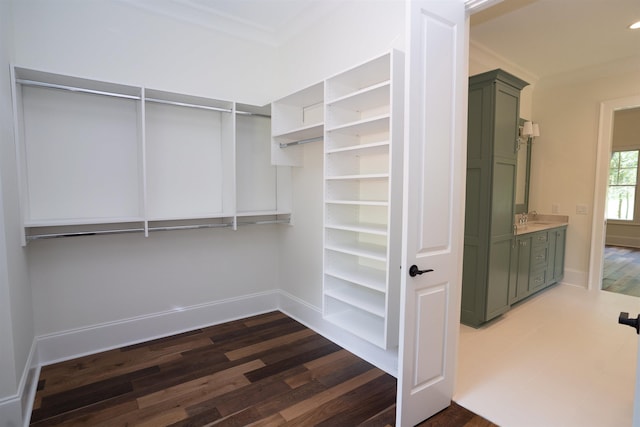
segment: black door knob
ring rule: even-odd
[[[630,326],[636,329],[637,334],[640,334],[640,316],[639,314],[637,318],[629,318],[629,314],[626,312],[621,312],[619,316],[618,323]]]
[[[415,265],[412,265],[409,270],[409,274],[411,277],[415,277],[416,275],[420,275],[424,273],[431,272],[433,271],[433,269],[421,270]]]

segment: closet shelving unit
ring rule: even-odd
[[[141,233],[148,237],[150,231],[226,227],[235,229],[238,224],[290,222],[290,168],[270,165],[269,107],[258,107],[201,97],[63,75],[12,66],[16,136],[24,241],[41,238],[92,234]],[[252,183],[267,182],[266,186],[254,190]]]
[[[321,82],[280,99],[272,103],[272,144],[271,149],[272,163],[276,165],[299,166],[303,165],[302,150],[298,145],[322,140],[324,127],[324,82]]]
[[[398,309],[399,305],[402,162],[402,134],[403,59],[401,52],[393,51],[326,80],[325,85],[324,176],[324,315],[326,319],[385,349],[392,348],[398,345]]]

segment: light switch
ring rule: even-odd
[[[583,215],[587,215],[587,209],[588,211],[587,205],[583,204],[577,204],[576,207],[576,214]]]
[[[553,203],[551,208],[552,212],[552,214],[558,214],[559,212],[559,204],[555,203]]]

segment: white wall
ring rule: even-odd
[[[640,93],[640,79],[637,70],[621,67],[619,73],[613,73],[605,77],[591,76],[585,71],[584,77],[577,73],[539,80],[534,95],[534,117],[540,124],[541,134],[533,148],[530,193],[530,206],[541,212],[551,212],[553,204],[557,204],[561,215],[569,215],[569,225],[567,234],[566,265],[565,282],[587,287],[591,238],[592,214],[594,203],[595,170],[600,102],[626,97]],[[587,215],[576,214],[577,205],[586,205]]]
[[[263,44],[240,40],[205,28],[135,7],[135,2],[67,0],[15,0],[16,64],[24,67],[109,81],[251,104],[264,105],[273,99],[276,59],[275,48]]]
[[[27,268],[26,253],[21,246],[17,178],[13,132],[13,120],[10,71],[9,63],[13,60],[13,37],[12,6],[10,2],[0,1],[0,8],[0,343],[0,420],[4,425],[20,416],[20,394],[29,368],[27,364],[34,337],[31,293]],[[16,404],[10,407],[17,409],[10,414],[5,412],[8,406],[1,403],[8,398],[15,398]]]
[[[471,76],[499,68],[504,70],[529,83],[521,92],[520,107],[520,117],[525,119],[534,120],[533,113],[533,94],[536,82],[538,81],[538,77],[519,66],[498,55],[486,47],[470,40],[469,53],[469,75]],[[473,28],[471,31],[471,38],[473,35]]]
[[[280,47],[278,57],[280,97],[319,82],[329,77],[384,53],[393,48],[404,50],[404,30],[405,6],[403,0],[386,0],[352,1],[347,0],[320,21],[309,27]]]

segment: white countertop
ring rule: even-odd
[[[529,216],[527,223],[523,224],[519,224],[519,215],[516,215],[516,235],[520,235],[530,233],[551,229],[568,225],[568,216],[564,215],[554,215],[534,214]]]

